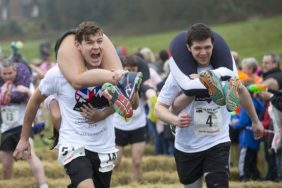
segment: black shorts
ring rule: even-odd
[[[14,128],[7,131],[3,133],[2,132],[1,141],[0,150],[3,151],[13,151],[15,150],[18,143],[20,139],[20,137],[22,126],[21,126]]]
[[[101,163],[99,158],[98,153],[85,150],[85,156],[82,156],[75,159],[70,162],[64,166],[64,168],[66,172],[69,176],[71,180],[71,184],[67,187],[72,188],[76,188],[80,182],[81,182],[87,179],[93,179],[95,187],[100,188],[109,188],[110,186],[112,171],[107,172],[103,172],[103,173],[99,171],[100,163]]]
[[[229,131],[229,133],[232,145],[233,144],[239,144],[239,134],[241,130],[239,129],[235,129],[230,126]]]
[[[176,164],[178,175],[181,183],[185,185],[190,184],[194,182],[204,175],[204,173],[211,172],[226,172],[229,176],[229,164],[228,162],[230,146],[230,142],[225,142],[227,143],[222,143],[215,146],[207,150],[199,152],[193,153],[185,153],[175,149],[175,153],[174,153]]]
[[[115,132],[116,140],[115,138],[116,145],[121,146],[126,146],[126,145],[135,143],[142,142],[146,140],[146,126],[145,126],[138,129],[129,131],[126,131],[115,128]]]

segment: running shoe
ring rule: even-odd
[[[204,71],[199,74],[199,79],[203,85],[207,88],[210,96],[213,102],[214,102],[218,105],[223,106],[225,105],[225,97],[223,89],[221,82],[221,80],[211,71]]]
[[[105,83],[102,88],[104,97],[108,99],[113,105],[116,112],[120,115],[126,119],[132,117],[133,114],[133,110],[130,101],[134,93],[138,91],[140,87],[142,80],[143,74],[140,72],[127,72],[129,73],[124,74],[123,78],[118,82],[117,86],[115,86],[109,83]]]
[[[242,84],[238,78],[234,77],[233,77],[229,79],[231,80],[225,82],[224,91],[226,98],[226,106],[228,111],[231,112],[235,110],[239,105],[240,101],[238,90],[242,87]]]
[[[133,113],[133,110],[130,102],[128,98],[124,96],[122,92],[118,91],[120,90],[115,86],[110,83],[104,83],[102,87],[103,92],[103,96],[113,105],[115,111],[121,116],[125,118],[129,118],[132,117]]]
[[[45,128],[45,123],[46,122],[42,121],[36,124],[33,125],[35,126],[32,126],[32,131],[34,135],[41,133]]]
[[[43,144],[47,146],[48,146],[52,145],[52,141],[53,143],[52,139],[51,139],[43,134],[39,134],[40,139]]]
[[[125,73],[122,79],[118,82],[117,87],[123,94],[126,97],[130,100],[135,92],[139,90],[142,80],[143,76],[144,75],[140,72],[129,72]]]

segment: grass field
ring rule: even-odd
[[[263,19],[251,20],[243,22],[233,23],[221,25],[211,25],[212,29],[222,35],[228,43],[231,50],[235,50],[239,52],[241,58],[252,56],[256,57],[260,61],[264,53],[269,52],[275,52],[282,56],[282,15],[277,17]],[[142,47],[148,47],[152,49],[156,54],[162,49],[167,49],[171,40],[179,31],[174,31],[170,32],[167,32],[149,35],[127,36],[110,36],[114,43],[118,45],[124,45],[127,49],[129,53],[135,52],[138,49]],[[39,52],[38,50],[39,42],[45,39],[43,35],[42,40],[23,40],[24,44],[22,51],[25,57],[29,60],[39,57]],[[10,54],[10,49],[9,45],[11,41],[1,41],[0,45],[2,46],[5,54]],[[52,41],[54,45],[55,39],[47,39]],[[183,26],[183,30],[185,30],[187,26]],[[21,41],[21,38],[16,39]],[[58,32],[58,37],[60,34]]]

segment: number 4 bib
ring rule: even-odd
[[[216,135],[220,133],[220,131],[222,124],[222,120],[221,116],[220,107],[218,106],[205,107],[203,106],[196,106],[194,110],[194,118],[195,134],[200,135]]]

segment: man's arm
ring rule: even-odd
[[[182,128],[187,127],[188,127],[192,120],[191,116],[189,114],[185,113],[180,113],[178,116],[174,114],[169,110],[169,106],[166,105],[162,103],[158,102],[157,102],[155,106],[155,115],[161,120],[169,124],[171,124]]]
[[[253,103],[250,95],[246,87],[242,86],[239,90],[240,105],[245,109],[249,116],[252,122],[252,126],[254,133],[256,139],[258,139],[262,137],[263,135],[263,130],[264,130],[263,126],[258,117]]]
[[[13,156],[17,159],[19,159],[25,157],[29,158],[30,156],[30,148],[29,139],[31,131],[31,127],[34,120],[36,116],[36,114],[42,101],[47,97],[45,96],[43,96],[38,88],[37,88],[34,93],[31,97],[27,105],[24,117],[24,120],[21,133],[21,137],[19,142],[13,154]]]
[[[276,79],[270,78],[267,79],[262,82],[262,86],[263,84],[267,89],[274,90],[279,90],[279,84]],[[263,92],[258,92],[257,95],[258,96],[263,100],[267,102],[267,101],[271,100],[270,99],[273,95],[273,94],[267,91]]]
[[[114,108],[111,106],[106,108],[102,111],[99,111],[96,109],[90,104],[86,105],[85,103],[80,109],[81,109],[81,115],[87,119],[89,123],[95,123],[99,121],[103,120],[115,112]]]

